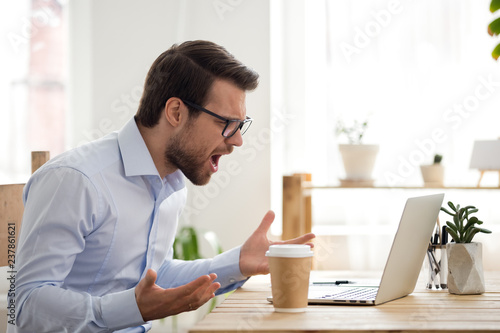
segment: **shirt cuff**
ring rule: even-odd
[[[135,296],[135,287],[121,292],[109,294],[102,297],[101,301],[102,317],[106,327],[115,330],[123,328],[137,326],[145,324],[137,304]]]
[[[214,257],[211,264],[210,271],[216,273],[218,277],[215,281],[220,283],[222,288],[236,283],[245,280],[249,279],[241,273],[239,264],[240,258],[240,246],[232,249]]]

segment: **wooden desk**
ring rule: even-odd
[[[191,333],[214,332],[328,332],[450,332],[500,332],[500,272],[485,272],[486,284],[486,292],[481,295],[456,296],[444,291],[430,291],[425,289],[423,282],[419,280],[415,292],[406,297],[379,306],[310,305],[305,313],[291,314],[274,312],[273,307],[265,298],[271,294],[269,276],[252,277],[244,286],[233,293],[221,304],[190,330]],[[346,278],[346,274],[327,272],[327,277],[336,278]]]

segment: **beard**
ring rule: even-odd
[[[190,140],[184,135],[178,134],[172,138],[170,143],[165,150],[165,156],[166,162],[176,167],[195,185],[206,185],[209,181],[212,175],[208,172],[204,172],[204,166],[208,158],[204,158],[205,154],[202,148],[196,148],[188,147],[186,143]]]

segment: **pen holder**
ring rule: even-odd
[[[426,288],[432,290],[438,290],[447,289],[447,273],[448,275],[446,248],[446,244],[444,245],[429,245],[424,262],[424,269],[426,280]]]

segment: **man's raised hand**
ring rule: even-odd
[[[289,240],[273,242],[268,239],[267,234],[270,227],[275,217],[274,211],[269,210],[258,227],[242,246],[240,252],[240,271],[245,276],[250,276],[260,274],[265,274],[269,273],[268,261],[265,254],[271,244],[306,244],[312,247],[315,246],[310,241],[316,236],[311,233],[305,234],[296,238]]]

